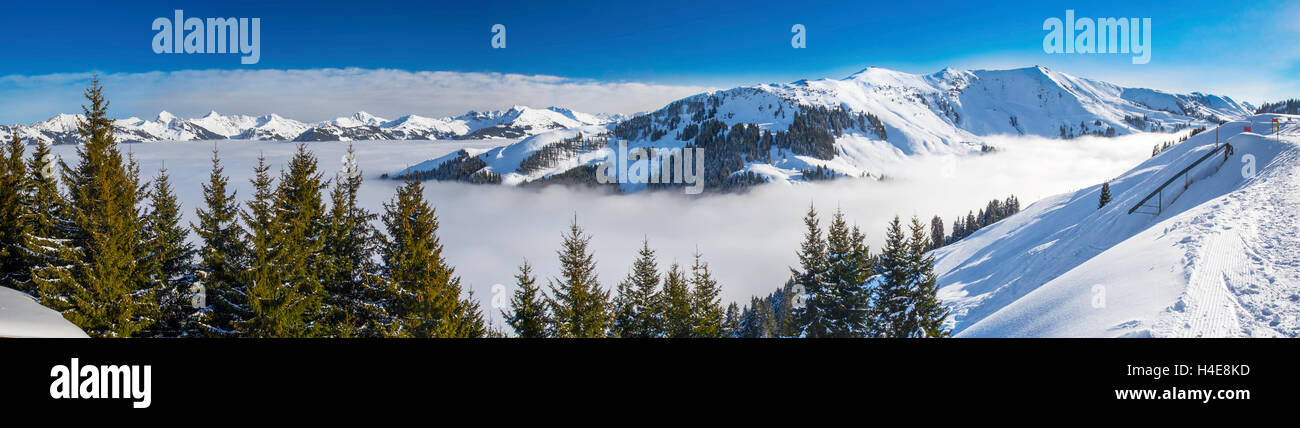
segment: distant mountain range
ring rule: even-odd
[[[702,93],[673,102],[658,110],[614,123],[552,131],[485,152],[457,152],[393,173],[433,179],[519,184],[563,178],[566,182],[587,180],[595,174],[567,173],[579,169],[593,169],[615,146],[613,142],[626,142],[629,147],[699,147],[707,149],[706,185],[714,189],[776,181],[802,181],[848,176],[877,176],[883,161],[918,154],[961,154],[987,151],[986,136],[1021,135],[1068,139],[1084,136],[1110,137],[1139,132],[1169,132],[1241,118],[1253,113],[1254,106],[1223,96],[1198,93],[1178,94],[1152,89],[1124,87],[1036,66],[1009,70],[959,70],[948,68],[932,74],[911,74],[872,66],[843,79],[802,80],[783,84],[775,83]],[[645,186],[623,183],[622,191],[633,191]],[[579,135],[594,142],[576,142]]]
[[[520,138],[558,129],[613,123],[624,119],[621,115],[589,114],[558,107],[540,109],[523,106],[515,106],[505,110],[482,112],[471,111],[461,116],[438,118],[409,115],[389,120],[364,112],[319,123],[307,123],[272,114],[262,116],[222,115],[214,111],[198,118],[183,119],[164,111],[151,121],[133,117],[115,121],[115,136],[119,142],[148,142],[233,139],[252,140],[295,141],[415,140],[452,139]],[[57,144],[73,144],[82,142],[76,128],[81,115],[61,114],[47,120],[28,125],[0,126],[0,137],[7,139],[14,132],[30,144],[39,138]]]
[[[507,138],[522,141],[488,150],[458,151],[388,175],[511,185],[547,182],[594,184],[594,167],[623,142],[630,148],[704,148],[706,154],[705,185],[711,189],[741,187],[759,183],[807,181],[849,176],[881,176],[884,164],[916,154],[967,154],[990,150],[988,136],[1019,135],[1066,139],[1088,136],[1110,137],[1140,132],[1169,132],[1243,118],[1257,110],[1252,105],[1224,96],[1200,93],[1178,94],[1153,89],[1125,87],[1036,66],[1009,70],[959,70],[948,68],[932,74],[911,74],[872,66],[842,79],[801,80],[712,91],[677,100],[657,110],[633,116],[582,113],[559,107],[539,109],[524,106],[438,118],[409,115],[390,120],[363,112],[319,123],[300,122],[274,114],[256,116],[210,114],[185,120],[163,111],[153,120],[130,118],[114,121],[119,142],[150,142],[224,139],[291,141],[334,141]],[[29,143],[41,138],[59,145],[81,142],[76,127],[80,116],[63,114],[31,125],[0,126],[0,139],[14,132]],[[619,189],[626,192],[645,188],[645,184],[621,183]]]

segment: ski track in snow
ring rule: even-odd
[[[1272,163],[1276,167],[1263,169],[1242,191],[1233,192],[1211,203],[1207,212],[1196,215],[1187,224],[1201,239],[1186,238],[1188,268],[1191,272],[1186,292],[1156,324],[1155,329],[1165,335],[1178,337],[1275,336],[1300,337],[1300,236],[1297,232],[1300,216],[1300,150],[1293,146],[1279,155]]]
[[[1300,124],[1297,116],[1262,115],[1230,123],[1174,146],[1111,181],[1115,199],[1103,208],[1096,208],[1097,187],[1047,198],[952,245],[936,250],[942,298],[954,312],[950,323],[960,337],[1042,336],[1097,337],[1300,337]],[[1128,212],[1132,207],[1151,207],[1142,198],[1212,149],[1218,140],[1232,144],[1235,155],[1193,166],[1185,187],[1176,182],[1162,194],[1162,212]],[[1266,125],[1275,116],[1287,123],[1278,137]],[[1242,132],[1249,125],[1265,133]]]

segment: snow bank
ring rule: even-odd
[[[37,303],[35,299],[24,293],[8,288],[0,287],[0,337],[30,337],[77,338],[88,337],[85,333],[58,313]]]
[[[1111,181],[1112,203],[1098,210],[1100,185],[1044,199],[1012,217],[984,229],[962,241],[935,251],[942,298],[954,308],[953,328],[963,336],[1300,336],[1300,199],[1300,133],[1293,124],[1277,136],[1242,132],[1250,120],[1223,124],[1217,138],[1233,145],[1236,153],[1225,162],[1220,154],[1191,170],[1191,185],[1183,191],[1183,178],[1171,185],[1162,214],[1127,213],[1146,195],[1216,146],[1214,128],[1161,153]],[[1266,130],[1274,114],[1254,117],[1254,131]]]

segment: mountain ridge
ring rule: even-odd
[[[517,105],[508,109],[483,112],[471,111],[458,116],[435,118],[409,114],[390,120],[361,111],[352,115],[314,123],[289,119],[274,113],[259,116],[241,115],[222,115],[215,110],[196,118],[180,118],[163,109],[153,120],[131,117],[113,120],[118,142],[149,142],[234,139],[243,140],[302,141],[407,140],[502,138],[520,138],[557,129],[621,121],[622,115],[588,114],[560,107],[535,108]],[[46,120],[25,125],[0,125],[0,137],[7,139],[14,131],[30,145],[38,138],[57,144],[75,144],[82,141],[75,128],[82,115],[60,113]]]
[[[572,128],[534,135],[512,146],[467,156],[456,153],[396,172],[397,176],[412,174],[439,180],[497,174],[505,184],[519,184],[547,179],[580,167],[589,168],[612,152],[617,141],[630,147],[678,148],[701,147],[711,154],[705,173],[707,186],[727,188],[772,181],[807,181],[844,176],[879,176],[883,160],[916,155],[960,155],[990,150],[984,138],[1001,134],[1068,139],[1084,136],[1112,137],[1140,132],[1168,132],[1220,123],[1252,114],[1253,106],[1222,95],[1178,94],[1148,88],[1130,88],[1035,66],[1008,70],[960,70],[948,68],[929,74],[914,74],[870,66],[843,79],[823,79],[754,85],[701,93],[673,101],[662,108],[615,123],[582,129],[583,137],[608,139],[610,147],[586,151],[573,149],[593,145],[564,143],[579,136]],[[446,171],[474,170],[451,178],[428,173],[448,162],[465,163],[464,167],[442,168]],[[646,186],[623,184],[621,190],[634,191]],[[542,156],[545,163],[523,161]]]

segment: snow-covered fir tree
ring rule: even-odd
[[[363,179],[360,170],[353,165],[346,165],[347,170],[337,176],[330,194],[331,206],[326,218],[325,235],[322,252],[324,270],[322,276],[325,294],[323,323],[328,335],[339,337],[378,337],[388,334],[387,329],[394,322],[387,310],[391,294],[380,277],[380,266],[374,261],[377,253],[378,232],[373,223],[377,215],[358,205],[358,196]],[[348,159],[354,159],[353,148],[348,146]]]
[[[121,155],[113,134],[113,124],[107,113],[108,102],[96,77],[84,94],[90,105],[83,106],[84,118],[78,125],[78,132],[86,143],[77,148],[79,164],[63,168],[63,180],[67,187],[68,248],[76,250],[67,266],[48,266],[37,281],[44,305],[60,311],[71,321],[92,337],[130,337],[148,328],[157,320],[158,304],[145,269],[137,262],[144,258],[147,247],[140,242],[145,221],[137,207],[142,200],[138,172],[134,161]]]
[[[31,293],[34,289],[30,276],[30,268],[29,264],[32,260],[28,238],[30,227],[28,223],[31,187],[28,180],[24,155],[25,148],[15,131],[0,154],[0,286],[6,287]]]
[[[200,242],[197,257],[196,276],[206,304],[195,315],[195,322],[202,331],[204,336],[213,337],[237,336],[240,332],[241,326],[249,317],[247,284],[241,280],[247,261],[245,247],[245,231],[238,222],[239,210],[234,189],[228,190],[228,179],[221,164],[219,154],[214,147],[212,158],[212,167],[208,182],[202,186],[204,207],[196,209],[198,224],[190,224]]]

